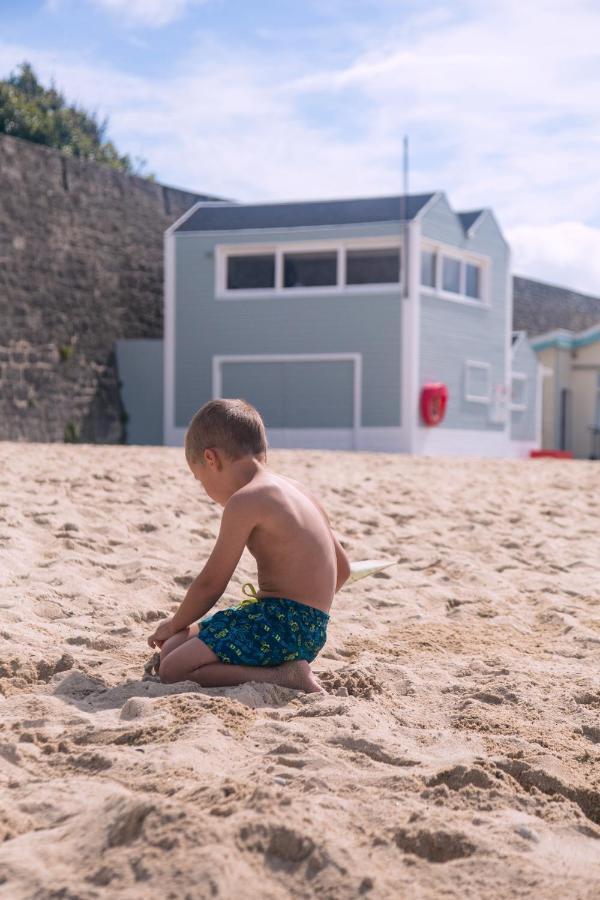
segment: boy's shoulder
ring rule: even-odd
[[[321,508],[316,497],[300,482],[289,476],[268,472],[264,477],[256,478],[236,491],[228,500],[226,506],[240,510],[256,507],[267,504],[282,502],[282,496],[291,491],[297,490]]]
[[[267,477],[254,480],[245,485],[232,495],[227,505],[241,513],[258,515],[274,508],[282,503],[288,491],[294,493],[298,491],[313,504],[329,524],[329,520],[325,510],[314,493],[299,481],[289,476],[269,472]]]

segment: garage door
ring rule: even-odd
[[[241,397],[254,405],[260,412],[268,429],[352,429],[354,422],[354,363],[353,359],[290,361],[285,360],[269,361],[229,361],[225,360],[220,361],[220,394],[224,397]]]

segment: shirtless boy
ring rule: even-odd
[[[178,610],[170,619],[162,620],[147,642],[160,650],[160,679],[166,683],[192,680],[204,686],[230,686],[249,681],[268,682],[309,692],[321,690],[309,666],[324,644],[332,599],[351,573],[348,558],[331,528],[324,509],[309,491],[293,479],[271,472],[266,465],[267,444],[264,425],[258,411],[241,399],[227,399],[208,402],[194,416],[186,433],[185,450],[188,466],[209,497],[224,507],[218,539],[206,564],[188,590]],[[257,562],[259,589],[236,606],[203,618],[224,593],[246,546]]]

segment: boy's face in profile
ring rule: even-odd
[[[222,461],[214,450],[206,449],[203,453],[203,458],[195,463],[188,460],[188,465],[195,479],[199,481],[207,494],[211,499],[222,504],[221,493],[219,489],[221,486],[221,478],[219,477],[223,471],[223,465]]]

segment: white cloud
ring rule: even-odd
[[[590,227],[578,222],[561,222],[549,225],[535,226],[524,225],[509,229],[506,233],[513,251],[513,271],[518,274],[526,274],[534,278],[564,286],[600,297],[600,229]]]
[[[157,28],[164,26],[180,18],[193,3],[203,2],[203,0],[91,0],[95,5],[106,10],[124,20],[128,23]]]

